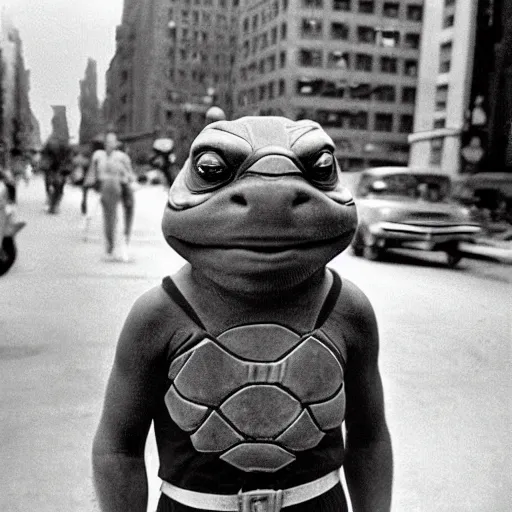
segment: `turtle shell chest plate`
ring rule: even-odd
[[[342,358],[320,329],[301,336],[281,325],[269,323],[234,327],[215,338],[208,336],[171,363],[169,374],[172,383],[165,397],[166,406],[173,421],[189,434],[194,447],[197,452],[217,453],[222,460],[243,471],[275,472],[295,461],[297,453],[315,448],[330,429],[340,427],[344,417],[345,401]]]

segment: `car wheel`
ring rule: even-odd
[[[365,246],[363,250],[363,254],[364,258],[369,260],[371,261],[375,261],[379,260],[382,254],[382,249],[375,245],[371,245],[373,246]]]
[[[457,250],[455,251],[449,251],[446,253],[447,259],[447,263],[450,268],[454,268],[460,261],[462,258],[462,254]]]

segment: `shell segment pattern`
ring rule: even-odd
[[[165,397],[167,408],[172,419],[181,429],[189,433],[194,448],[199,452],[218,453],[221,459],[243,471],[275,472],[293,462],[298,452],[314,448],[322,440],[326,431],[340,426],[344,417],[345,399],[341,359],[323,338],[322,332],[316,331],[302,337],[283,326],[275,324],[255,324],[231,328],[215,338],[206,337],[194,347],[171,362],[169,374],[172,383]]]

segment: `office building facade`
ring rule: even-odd
[[[158,136],[169,136],[175,139],[179,163],[183,162],[191,140],[204,125],[204,113],[214,103],[232,115],[232,102],[234,60],[236,55],[236,41],[238,0],[153,0],[145,2],[125,0],[122,22],[116,32],[116,51],[107,74],[107,88],[104,115],[107,124],[118,131],[120,136],[126,140],[144,140],[145,145]]]
[[[239,34],[235,94],[235,116],[250,115],[282,115],[294,119],[308,118],[318,121],[334,139],[337,147],[337,156],[344,170],[357,170],[367,166],[389,164],[406,165],[408,160],[407,136],[413,130],[413,118],[416,95],[423,13],[423,2],[415,0],[389,1],[375,0],[248,0],[239,16]]]
[[[512,114],[512,107],[510,62],[507,69],[507,53],[510,61],[510,44],[504,44],[508,32],[508,40],[512,41],[511,19],[512,3],[502,0],[429,0],[425,5],[423,32],[422,39],[430,42],[422,47],[420,62],[418,94],[415,115],[414,133],[410,135],[410,165],[436,169],[453,177],[462,174],[483,171],[504,171],[506,146]]]

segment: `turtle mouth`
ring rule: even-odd
[[[274,239],[251,239],[222,243],[202,243],[192,242],[176,237],[169,237],[192,249],[230,250],[239,250],[248,251],[265,254],[272,254],[283,253],[288,251],[313,249],[331,245],[335,245],[339,242],[347,241],[345,240],[354,235],[356,229],[350,229],[337,236],[323,239],[311,240],[281,241]]]

